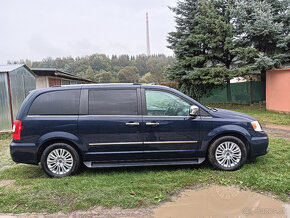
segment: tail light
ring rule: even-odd
[[[15,120],[14,123],[13,128],[13,132],[12,136],[13,134],[13,139],[16,140],[20,140],[21,138],[22,122],[21,120]]]

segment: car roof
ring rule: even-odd
[[[66,85],[52,86],[52,87],[34,90],[34,91],[41,92],[57,91],[64,90],[87,89],[90,88],[130,88],[135,87],[152,88],[167,89],[171,89],[170,87],[159,85],[149,84],[131,83],[99,83],[97,84],[84,84]]]

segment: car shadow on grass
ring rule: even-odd
[[[123,167],[93,168],[89,168],[82,166],[78,173],[73,176],[78,176],[98,174],[123,173],[144,173],[153,171],[156,172],[172,172],[182,170],[191,170],[195,171],[206,170],[219,172],[219,170],[215,170],[208,161],[204,161],[203,163],[194,165],[175,165],[153,166],[141,166]],[[0,179],[4,177],[12,179],[32,179],[49,178],[44,172],[40,164],[38,165],[16,164],[11,167],[0,172]],[[247,165],[257,164],[257,159],[251,159],[246,162],[246,166]]]

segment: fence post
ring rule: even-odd
[[[252,76],[250,79],[250,105],[252,105]]]
[[[227,93],[227,102],[225,103],[232,103],[231,88],[230,84],[230,80],[228,80],[226,85]]]
[[[8,71],[7,73],[7,78],[8,94],[9,100],[10,114],[12,129],[13,129],[14,122],[13,113],[12,98],[11,91],[10,80],[10,76]]]

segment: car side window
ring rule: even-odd
[[[146,99],[146,103],[147,115],[154,116],[189,116],[189,114],[190,104],[188,103],[184,100],[172,94],[165,92],[161,91],[147,90],[145,91]]]
[[[80,91],[81,90],[65,90],[61,91],[53,91],[41,94],[34,100],[29,110],[28,115],[78,115],[79,111]]]
[[[125,90],[112,90],[109,89],[105,90],[90,90],[89,93],[89,114],[92,115],[137,115],[137,93],[136,89]]]

